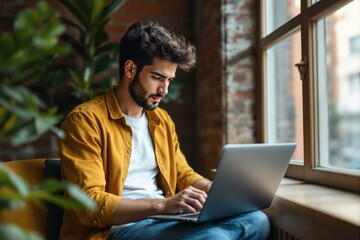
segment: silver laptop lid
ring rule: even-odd
[[[275,195],[277,189],[285,173],[292,155],[297,144],[291,143],[277,143],[275,144],[228,144],[224,145],[220,161],[215,175],[213,184],[204,207],[201,212],[198,221],[205,221],[239,214],[269,207]]]

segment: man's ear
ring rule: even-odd
[[[124,65],[124,75],[129,78],[131,79],[135,76],[136,72],[136,64],[131,60],[127,60]]]

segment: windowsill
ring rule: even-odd
[[[334,189],[287,178],[284,178],[280,185],[275,198],[270,208],[264,211],[268,214],[271,221],[276,227],[300,239],[340,239],[359,239],[360,231],[360,195],[335,189]]]
[[[282,182],[277,192],[276,196],[282,198],[313,210],[339,219],[358,226],[360,227],[360,196],[356,194],[313,184],[307,184],[301,181],[285,178]]]

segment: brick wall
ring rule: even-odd
[[[210,172],[210,169],[215,167],[224,141],[223,136],[225,127],[224,122],[225,113],[224,110],[224,90],[223,86],[224,82],[223,73],[223,61],[221,53],[222,43],[222,34],[221,27],[222,21],[221,4],[221,0],[201,0],[196,2],[195,8],[196,12],[195,24],[196,40],[198,48],[198,60],[196,76],[196,105],[197,117],[196,121],[197,131],[197,141],[198,145],[197,152],[197,166],[201,173],[207,176]]]
[[[240,1],[228,1],[223,8],[223,13],[224,19],[223,23],[224,35],[223,41],[224,45],[222,49],[225,60],[225,75],[226,81],[225,86],[226,98],[226,104],[225,109],[226,115],[225,122],[226,128],[225,135],[226,143],[250,143],[255,142],[256,134],[255,129],[255,97],[254,93],[255,83],[255,48],[254,44],[256,35],[255,14],[256,10],[255,1],[249,0],[244,0]]]
[[[254,93],[256,73],[254,64],[255,60],[254,42],[255,36],[255,1],[249,0],[181,0],[128,0],[122,9],[113,15],[107,29],[110,34],[111,40],[117,42],[128,26],[134,21],[147,19],[158,20],[182,33],[197,46],[198,60],[196,71],[184,76],[191,81],[183,90],[183,100],[182,104],[172,103],[164,106],[169,112],[176,124],[181,146],[191,165],[206,176],[210,177],[210,169],[216,168],[223,143],[247,143],[256,141],[255,122],[255,97]],[[0,159],[12,158],[10,159],[53,156],[57,154],[56,144],[48,140],[48,136],[33,145],[26,146],[26,152],[22,148],[12,152],[11,156],[1,156],[9,146],[0,145]],[[14,13],[23,6],[33,5],[37,1],[23,0],[18,0],[5,3],[0,1],[0,11]],[[61,5],[56,1],[50,1],[57,9],[61,10]],[[0,25],[0,32],[7,27]],[[49,152],[43,153],[45,148],[49,148]]]
[[[211,169],[216,168],[223,143],[247,143],[255,141],[255,97],[254,93],[255,77],[254,63],[255,57],[254,45],[255,39],[255,1],[249,0],[240,0],[236,1],[226,0],[201,0],[196,2],[195,13],[195,28],[199,59],[196,78],[197,124],[197,163],[203,174],[211,177]]]

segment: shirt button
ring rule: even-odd
[[[123,178],[122,176],[122,180],[124,183],[126,178],[124,176]]]
[[[131,136],[131,132],[129,131],[126,133],[130,136]]]
[[[129,154],[131,154],[131,149],[128,149],[127,152]]]

